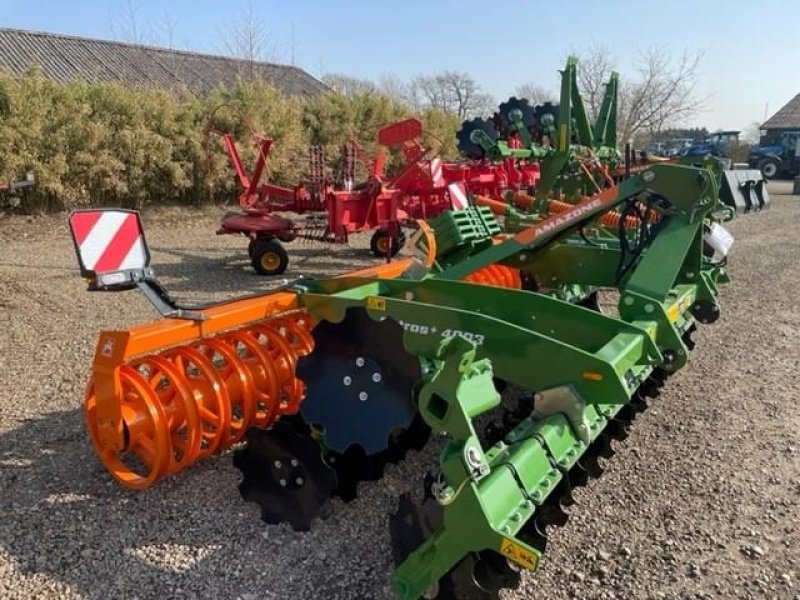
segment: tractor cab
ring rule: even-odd
[[[781,135],[780,139],[780,143],[788,160],[796,159],[800,158],[800,131],[795,131],[793,132],[786,132]]]
[[[709,155],[717,157],[729,157],[729,151],[731,147],[737,145],[739,142],[740,131],[732,130],[725,131],[720,130],[710,134],[708,138],[702,143],[693,145],[685,150],[684,156],[705,156]]]
[[[770,179],[781,175],[794,176],[800,174],[800,131],[783,131],[779,133],[762,136],[759,146],[752,150],[748,158],[748,162],[751,168],[759,168],[765,178]]]
[[[712,144],[723,147],[725,147],[733,143],[738,143],[739,139],[740,131],[720,131],[715,132],[710,135],[707,141]]]

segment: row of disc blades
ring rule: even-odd
[[[667,375],[665,371],[656,371],[640,388],[631,400],[608,425],[605,431],[589,447],[575,466],[570,470],[543,504],[517,534],[520,539],[543,553],[546,549],[549,528],[565,526],[569,516],[569,507],[575,503],[572,492],[575,488],[587,485],[590,480],[600,477],[604,470],[604,461],[615,454],[610,442],[625,439],[636,416],[647,409],[647,400],[659,396]],[[469,553],[425,594],[425,598],[441,600],[499,600],[501,591],[517,588],[521,581],[521,572],[499,554],[491,551]],[[428,537],[441,526],[443,518],[442,509],[433,496],[434,478],[428,473],[423,484],[423,501],[417,504],[408,493],[400,497],[397,510],[388,520],[394,564],[399,565]],[[522,397],[513,409],[503,411],[500,422],[489,423],[483,433],[487,443],[500,440],[533,411],[533,397]]]
[[[321,322],[314,330],[315,352],[298,363],[297,373],[308,388],[300,416],[284,418],[268,430],[253,429],[248,433],[246,446],[234,454],[234,464],[244,473],[239,489],[244,498],[261,506],[262,519],[268,523],[288,523],[297,531],[307,531],[315,518],[326,518],[330,513],[330,499],[335,495],[346,501],[355,498],[358,481],[381,479],[385,465],[401,460],[409,449],[422,449],[431,433],[417,412],[413,392],[421,376],[420,362],[403,348],[401,326],[392,320],[372,320],[363,309],[349,309],[341,323]],[[611,440],[624,440],[635,416],[647,408],[647,398],[657,398],[668,374],[656,370],[608,426],[518,535],[526,542],[544,553],[549,527],[565,525],[569,506],[573,504],[572,490],[603,474],[603,460],[613,455]],[[482,600],[498,599],[501,590],[517,588],[521,573],[498,554],[489,551],[469,554],[426,594],[426,598]],[[397,511],[388,518],[394,562],[398,565],[443,523],[442,509],[433,496],[434,479],[429,473],[424,479],[422,503],[415,503],[407,493],[400,497]],[[514,401],[504,401],[499,420],[487,423],[481,434],[486,447],[500,440],[534,411],[534,395],[522,394]],[[688,348],[692,349],[691,329],[683,336]],[[505,382],[496,382],[502,392]]]
[[[314,352],[298,361],[296,375],[305,383],[306,393],[299,416],[283,419],[270,429],[249,431],[245,448],[235,452],[234,463],[243,473],[240,491],[243,497],[260,505],[263,519],[269,523],[288,522],[295,530],[308,530],[314,518],[326,516],[328,500],[335,495],[347,501],[355,498],[359,481],[381,479],[386,464],[400,461],[409,449],[422,449],[430,433],[417,412],[414,389],[422,374],[419,360],[404,349],[401,326],[393,320],[372,320],[362,308],[350,308],[341,322],[322,321],[313,330]]]
[[[591,444],[575,466],[565,476],[559,484],[517,535],[525,542],[544,553],[550,528],[565,526],[569,516],[569,507],[575,504],[572,492],[575,488],[587,485],[590,480],[600,477],[604,471],[604,461],[613,456],[612,441],[621,441],[628,437],[633,420],[648,408],[648,401],[659,396],[670,373],[657,368],[642,384],[631,399],[609,423],[603,433]],[[499,600],[502,590],[517,588],[521,581],[520,572],[499,554],[489,551],[470,553],[457,564],[426,594],[425,598],[441,600]],[[429,472],[423,482],[423,501],[417,504],[408,493],[400,497],[397,510],[388,520],[394,563],[398,566],[428,537],[442,525],[443,513],[432,492],[435,479]],[[516,401],[510,401],[504,392],[503,410],[498,420],[491,421],[485,425],[482,436],[484,445],[489,446],[501,440],[534,410],[535,396],[527,393],[517,396]],[[693,326],[683,334],[683,340],[690,351],[695,345],[692,336],[697,327]],[[499,382],[498,391],[505,387],[504,382]]]
[[[473,159],[482,159],[485,155],[484,149],[474,139],[473,132],[480,130],[486,134],[493,141],[506,140],[516,132],[515,123],[520,123],[527,129],[536,143],[542,143],[543,138],[558,121],[559,111],[559,105],[548,102],[540,105],[531,106],[527,99],[512,97],[500,104],[493,116],[487,119],[479,118],[464,121],[457,134],[458,148],[463,156]],[[511,117],[516,114],[516,119]]]

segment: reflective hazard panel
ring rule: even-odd
[[[83,275],[145,268],[151,260],[145,240],[139,214],[134,211],[118,209],[76,210],[69,217],[70,228]]]
[[[463,210],[469,206],[469,201],[467,193],[463,183],[457,182],[456,183],[452,183],[447,186],[450,198],[451,208],[454,210]]]

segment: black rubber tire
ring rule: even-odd
[[[277,275],[281,274],[286,270],[289,261],[287,253],[281,244],[276,239],[265,239],[261,238],[251,242],[250,249],[251,262],[254,269],[258,274],[268,276]]]
[[[768,180],[773,179],[777,177],[780,171],[780,167],[779,163],[776,159],[770,158],[766,158],[758,163],[758,167],[761,172],[763,177]]]
[[[259,242],[262,240],[260,239],[251,239],[248,244],[248,255],[252,261],[254,250]]]
[[[398,235],[390,236],[389,232],[385,230],[376,230],[370,241],[370,251],[377,257],[385,257],[387,253],[385,245],[387,241],[391,239],[392,244],[391,253],[391,257],[395,257],[405,243],[405,234],[401,230]]]

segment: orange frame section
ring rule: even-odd
[[[112,330],[102,331],[99,337],[93,364],[93,377],[97,401],[96,408],[98,433],[102,444],[106,447],[122,451],[124,446],[123,424],[119,399],[122,392],[119,371],[120,367],[133,358],[210,337],[218,333],[270,318],[276,315],[301,308],[296,291],[277,291],[222,303],[200,311],[205,318],[201,321],[177,319],[165,319],[126,330]],[[386,279],[398,277],[413,263],[413,259],[406,259],[350,272],[339,276],[356,277],[374,277]]]

